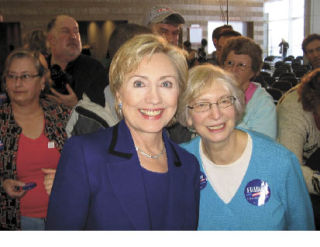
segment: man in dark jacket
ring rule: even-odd
[[[74,18],[66,15],[60,15],[49,22],[47,30],[48,34],[47,38],[51,54],[48,59],[49,67],[51,71],[51,77],[54,83],[53,88],[51,88],[51,94],[46,97],[64,105],[74,107],[77,103],[81,99],[84,92],[90,99],[90,100],[102,106],[105,104],[105,100],[103,91],[107,84],[107,73],[102,64],[91,57],[81,54],[82,47],[78,23]]]

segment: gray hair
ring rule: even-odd
[[[212,87],[216,83],[218,83],[225,87],[236,99],[234,103],[234,107],[236,112],[236,123],[240,122],[243,116],[245,109],[245,102],[244,95],[243,91],[239,88],[238,84],[234,76],[230,73],[216,66],[209,64],[205,64],[196,66],[189,70],[188,82],[187,83],[187,88],[184,92],[181,97],[181,102],[180,107],[178,110],[178,120],[182,125],[187,126],[188,113],[189,111],[187,106],[197,98],[203,93],[205,89]]]

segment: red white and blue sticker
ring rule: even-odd
[[[205,174],[201,171],[200,172],[200,190],[204,189],[207,185],[207,178]]]
[[[261,206],[266,204],[270,198],[271,194],[271,192],[269,186],[267,182],[259,179],[254,179],[247,184],[244,191],[245,197],[248,202],[256,206]]]
[[[1,152],[4,148],[4,145],[0,139],[0,150]]]

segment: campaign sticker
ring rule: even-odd
[[[204,189],[206,187],[207,183],[207,178],[205,174],[201,171],[200,172],[200,190]]]
[[[4,148],[4,145],[0,139],[0,150],[1,152]]]
[[[271,192],[269,186],[267,182],[259,179],[257,179],[250,181],[246,186],[244,192],[246,200],[250,203],[256,206],[261,206],[267,203],[271,195]]]
[[[51,142],[48,142],[48,148],[51,149],[55,147],[55,145],[53,141],[49,141]]]

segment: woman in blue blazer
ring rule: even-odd
[[[49,203],[46,228],[50,230],[80,230],[84,229],[99,230],[190,230],[197,229],[199,196],[199,165],[196,158],[169,140],[163,128],[172,121],[178,106],[178,97],[186,88],[187,64],[183,53],[180,49],[169,44],[162,38],[151,34],[137,35],[121,47],[113,59],[110,69],[110,88],[116,99],[116,109],[119,115],[123,120],[115,126],[92,134],[72,137],[65,144],[58,167]]]

